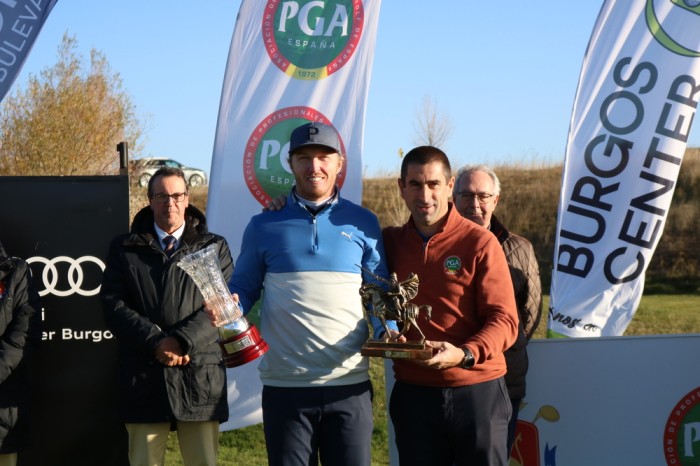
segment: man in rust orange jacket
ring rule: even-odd
[[[421,146],[412,150],[404,157],[398,184],[411,216],[406,225],[384,229],[384,241],[390,270],[403,279],[413,272],[418,274],[420,281],[418,293],[412,303],[433,307],[430,321],[419,319],[419,325],[427,339],[426,344],[433,349],[433,357],[424,361],[394,359],[396,382],[391,395],[390,410],[401,465],[507,465],[506,433],[511,412],[511,406],[503,378],[506,368],[503,352],[514,343],[518,330],[518,318],[510,274],[504,253],[496,237],[486,229],[462,217],[449,200],[454,183],[448,158],[441,150],[431,146]],[[418,331],[412,329],[405,335],[408,341],[419,339]]]

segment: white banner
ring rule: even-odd
[[[236,259],[243,231],[251,216],[259,213],[269,199],[288,192],[295,180],[287,163],[290,132],[296,127],[308,121],[317,121],[332,125],[339,131],[347,157],[346,165],[338,178],[344,198],[361,203],[362,150],[365,112],[381,0],[244,0],[241,5],[231,44],[222,93],[213,155],[207,213],[211,230],[226,237]],[[230,421],[221,427],[224,431],[261,421],[259,396],[261,389],[256,362],[228,371],[229,387]]]
[[[57,0],[42,1],[38,0],[0,0],[0,102],[5,97],[23,65],[29,52],[45,21]]]
[[[531,341],[527,348],[531,364],[527,376],[527,396],[519,414],[518,428],[510,464],[526,466],[655,465],[700,465],[700,405],[700,385],[695,367],[700,336],[696,335],[658,336]]]
[[[528,344],[529,367],[527,377],[527,395],[520,409],[515,438],[509,466],[594,466],[626,465],[675,466],[700,464],[700,385],[697,373],[697,349],[700,342],[700,335],[668,335],[662,336],[586,338],[559,340],[533,340]],[[393,432],[390,430],[390,466],[399,466]],[[393,385],[392,376],[387,382],[387,393]]]
[[[573,110],[564,166],[555,245],[548,332],[549,337],[586,337],[622,335],[634,315],[643,291],[645,271],[662,234],[700,93],[700,6],[698,0],[607,0],[602,7],[585,56]]]

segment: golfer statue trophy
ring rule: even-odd
[[[374,356],[393,359],[419,359],[423,360],[431,358],[433,353],[431,348],[426,348],[425,341],[425,336],[418,325],[417,320],[421,311],[426,318],[430,320],[432,307],[428,305],[419,306],[409,301],[417,296],[419,281],[418,276],[412,272],[405,281],[399,282],[396,274],[392,273],[389,281],[363,269],[377,279],[385,282],[388,286],[386,290],[380,286],[372,283],[364,283],[360,289],[360,293],[364,309],[367,316],[373,315],[380,320],[385,330],[384,338],[380,340],[370,339],[363,345],[360,353],[364,356]],[[414,341],[398,342],[399,338],[405,335],[411,327],[415,327],[421,337],[420,341]],[[386,320],[394,320],[398,323],[403,323],[403,327],[399,334],[391,337]]]
[[[267,351],[268,345],[261,337],[255,326],[247,321],[238,305],[231,296],[220,268],[216,245],[213,244],[201,250],[187,255],[176,264],[181,268],[191,277],[209,305],[218,315],[217,323],[219,336],[218,341],[226,367],[232,368],[242,365],[255,359]]]

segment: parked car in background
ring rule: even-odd
[[[134,161],[135,167],[133,174],[139,185],[143,187],[147,187],[150,177],[160,168],[166,166],[180,168],[184,173],[189,186],[194,187],[207,184],[207,179],[206,174],[203,170],[186,166],[172,159],[156,157],[150,157],[148,158],[138,159]]]

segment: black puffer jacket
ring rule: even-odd
[[[41,339],[40,318],[40,306],[39,296],[33,286],[31,273],[26,263],[20,259],[0,256],[0,454],[14,453],[23,448],[29,439],[28,424],[29,393],[28,378],[28,359],[31,352]]]
[[[227,389],[225,368],[217,341],[218,333],[203,310],[203,297],[190,277],[176,263],[186,255],[203,249],[211,244],[217,244],[220,263],[224,277],[227,281],[234,270],[228,245],[223,237],[208,232],[204,215],[192,205],[185,212],[186,226],[178,249],[170,259],[163,253],[154,228],[154,218],[150,207],[144,208],[136,215],[129,234],[116,237],[111,245],[101,290],[101,296],[106,323],[117,339],[119,350],[119,391],[121,399],[121,413],[124,423],[144,423],[182,421],[224,421],[228,419]],[[155,346],[165,336],[175,336],[191,361],[185,366],[166,367],[155,359]]]
[[[534,333],[541,319],[542,297],[538,263],[532,245],[527,239],[511,233],[500,223],[496,217],[492,216],[490,229],[498,239],[502,246],[508,263],[514,288],[517,308],[520,320],[518,337],[512,347],[504,353],[508,370],[505,379],[510,398],[523,398],[526,393],[526,376],[529,364],[526,346],[528,341]]]

